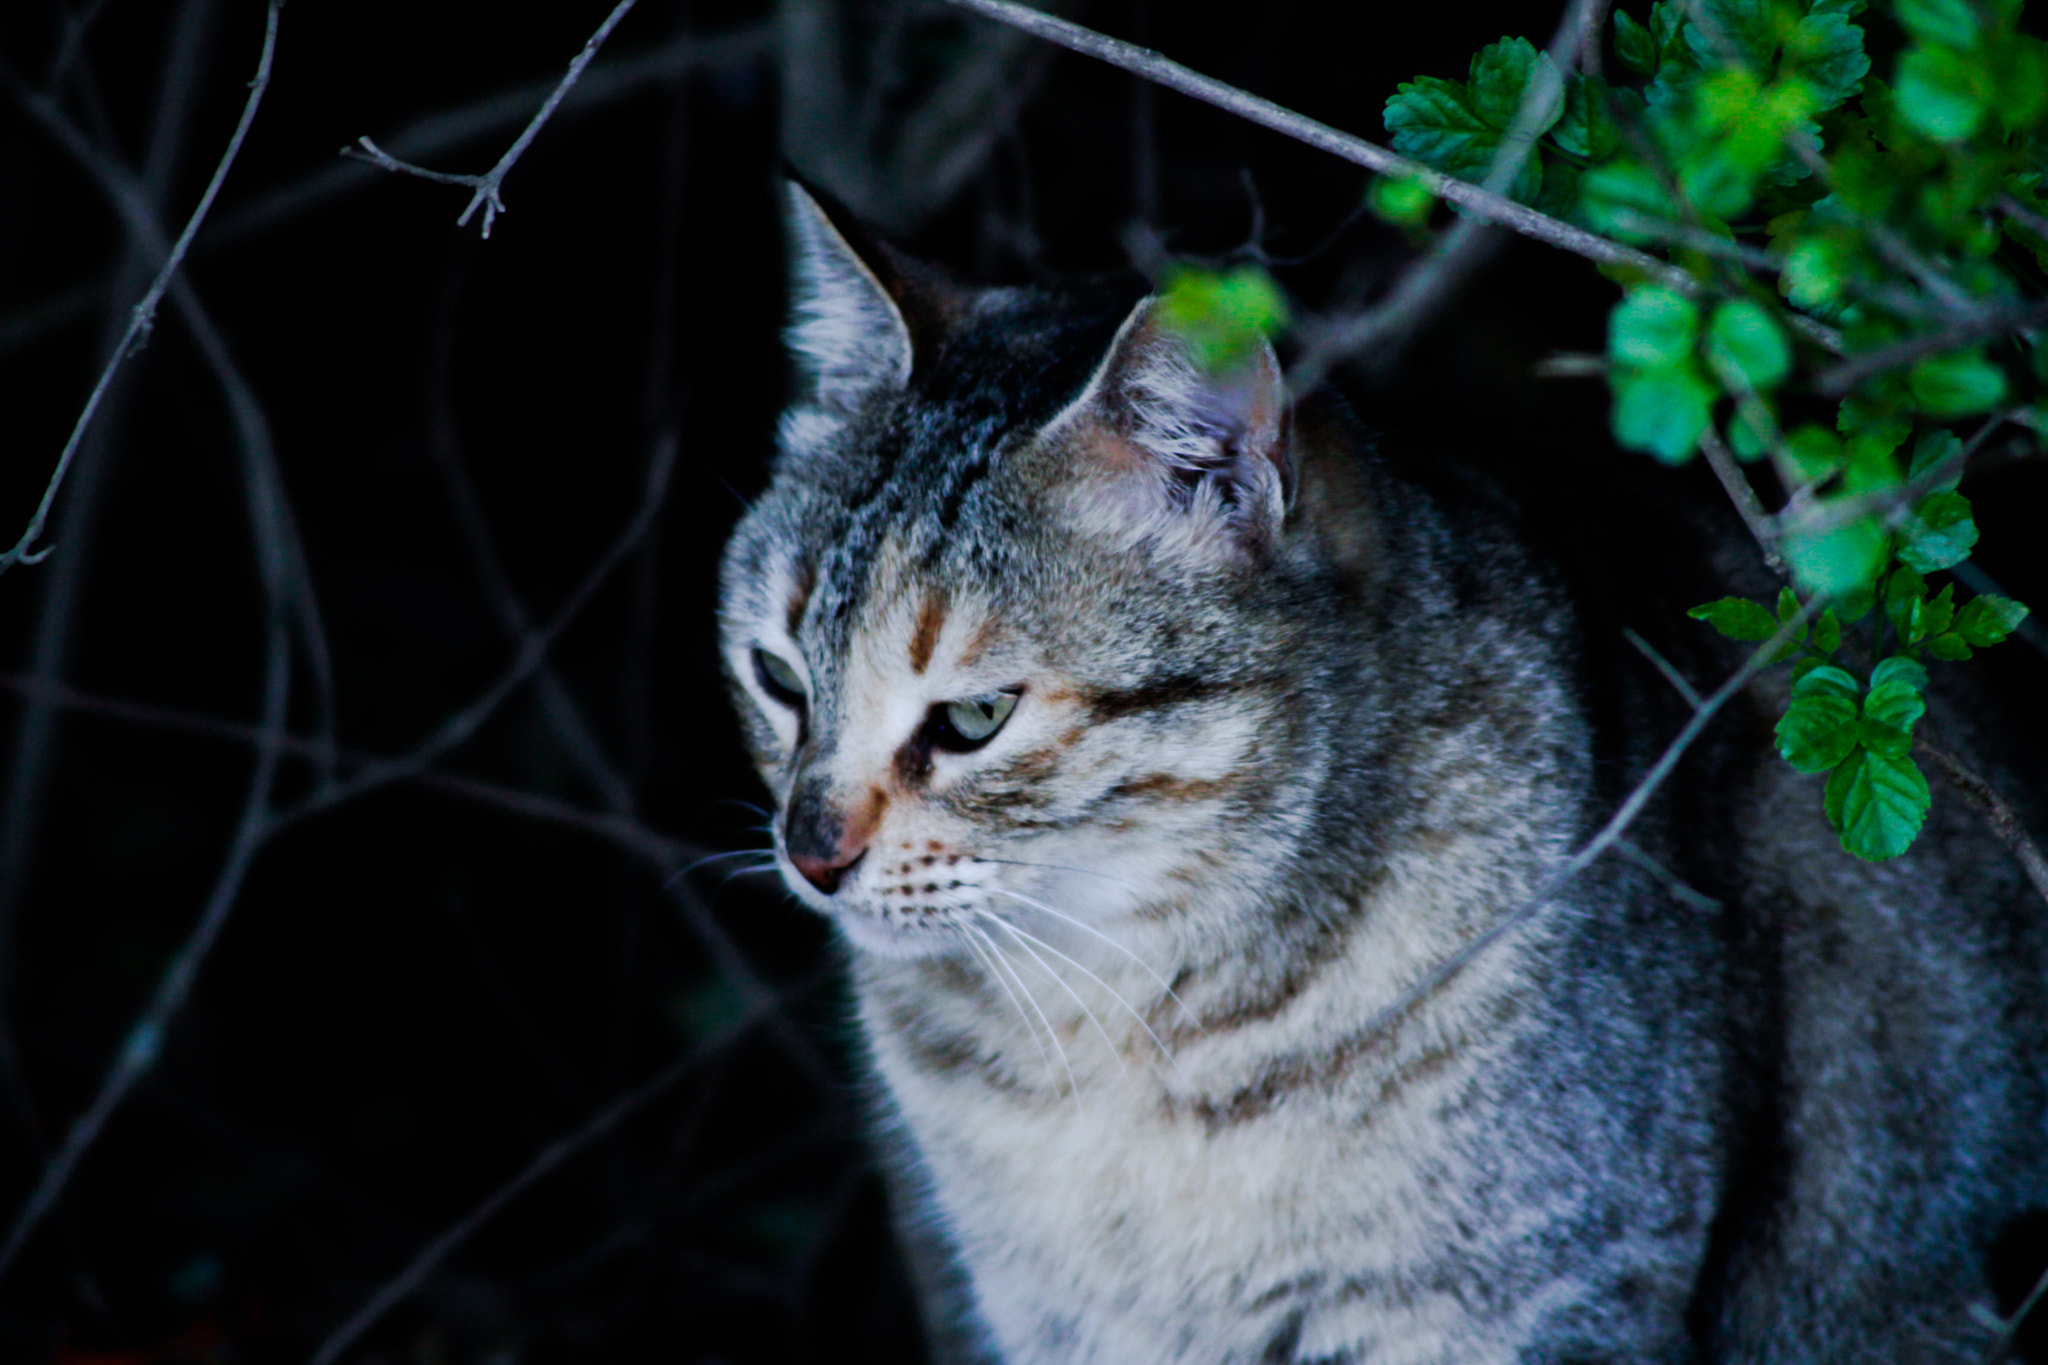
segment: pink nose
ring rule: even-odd
[[[823,894],[830,895],[834,893],[846,874],[860,862],[866,851],[864,846],[847,855],[842,847],[833,858],[822,858],[792,851],[791,860],[803,877]]]

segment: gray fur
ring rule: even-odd
[[[1602,818],[1677,724],[1667,686],[1644,665],[1590,675],[1610,636],[1486,492],[1422,486],[1374,458],[1329,399],[1287,406],[1269,356],[1240,376],[1205,380],[1131,300],[950,289],[855,252],[797,191],[798,345],[817,384],[788,417],[772,485],[732,538],[723,581],[724,655],[750,745],[778,804],[777,851],[791,890],[847,936],[912,1258],[946,1358],[1123,1365],[1180,1362],[1796,1361],[1950,1359],[1986,1344],[1984,1255],[2003,1220],[2048,1201],[2041,909],[1977,827],[1942,803],[1913,854],[1876,868],[1839,853],[1812,789],[1751,740],[1693,762],[1691,803],[1648,815],[1631,833],[1650,861],[1710,890],[1720,910],[1680,897],[1636,862],[1606,858],[1521,928],[1388,1022],[1380,1019],[1439,963],[1520,903]],[[1008,725],[971,754],[928,744],[933,706],[1021,687]],[[796,873],[792,846],[863,854],[829,895]],[[758,679],[755,649],[787,659],[806,685],[801,717]]]

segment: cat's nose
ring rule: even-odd
[[[846,875],[864,858],[866,850],[864,846],[850,857],[840,861],[810,856],[792,851],[791,860],[802,876],[823,894],[830,895],[834,893]]]
[[[786,813],[783,833],[786,851],[799,873],[822,894],[832,895],[865,854],[874,830],[874,813],[865,809],[874,803],[862,803],[862,810],[854,816],[828,795],[823,783],[799,782]]]

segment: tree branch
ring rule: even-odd
[[[1444,199],[1478,217],[1598,263],[1631,268],[1681,292],[1696,293],[1700,287],[1688,272],[1401,156],[1364,139],[1344,133],[1257,96],[1194,71],[1153,52],[1006,0],[947,0],[951,3],[1125,70],[1383,175],[1413,178]]]
[[[257,72],[228,145],[193,212],[143,299],[134,308],[129,326],[107,362],[73,428],[35,512],[18,543],[0,555],[0,574],[17,563],[34,564],[47,557],[52,547],[35,548],[83,436],[123,360],[140,345],[153,323],[156,309],[240,151],[270,80],[282,0],[270,0]],[[0,79],[31,114],[47,126],[64,123],[53,98],[24,88],[12,71],[0,66]]]
[[[456,223],[465,227],[480,207],[484,210],[480,225],[482,237],[489,238],[496,216],[506,210],[500,194],[503,180],[553,114],[613,30],[638,0],[620,0],[570,63],[568,70],[538,111],[491,170],[479,176],[450,174],[431,170],[389,156],[367,136],[359,137],[356,148],[342,148],[342,155],[367,160],[385,170],[438,182],[472,187],[474,193]]]
[[[1923,357],[2028,327],[2048,324],[2048,302],[2039,301],[2029,304],[1976,312],[1953,321],[1938,330],[1847,359],[1821,372],[1814,381],[1815,390],[1825,395],[1841,396],[1870,376],[1913,363]]]

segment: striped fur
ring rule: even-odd
[[[1609,859],[1461,973],[1438,981],[1435,968],[1525,899],[1625,790],[1678,719],[1646,666],[1590,678],[1595,625],[1487,494],[1426,487],[1371,455],[1328,399],[1288,406],[1269,356],[1238,377],[1204,378],[1132,299],[955,290],[855,253],[823,213],[794,191],[800,270],[794,343],[816,381],[787,419],[772,485],[731,540],[723,580],[724,656],[750,746],[778,805],[777,848],[790,888],[848,940],[879,1107],[941,1358],[1029,1363],[1930,1360],[1986,1341],[1984,1256],[2000,1223],[2048,1195],[2042,936],[2015,880],[1967,822],[1939,811],[1922,851],[1883,869],[1848,863],[1820,823],[1814,794],[1751,746],[1703,754],[1686,777],[1707,795],[1631,831],[1646,858],[1722,898],[1706,912],[1635,863]],[[958,753],[932,741],[935,707],[1008,690],[1017,707],[986,747]],[[794,845],[860,854],[828,894],[797,872]],[[756,650],[784,659],[805,683],[800,711],[761,683]]]

